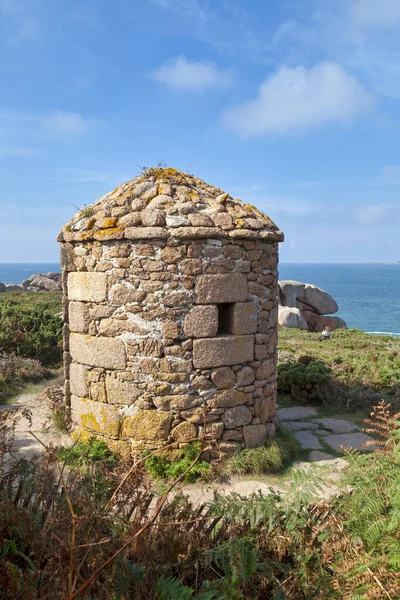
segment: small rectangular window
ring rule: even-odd
[[[227,334],[232,333],[232,318],[234,303],[223,303],[218,305],[218,333],[223,333]]]

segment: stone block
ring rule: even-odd
[[[125,230],[125,238],[130,239],[144,240],[147,239],[167,239],[169,236],[168,230],[163,227],[127,227]]]
[[[81,364],[72,363],[69,370],[69,374],[71,393],[76,396],[81,397],[85,397],[88,395],[87,374],[87,368]]]
[[[111,376],[106,376],[106,384],[107,402],[110,404],[131,405],[142,395],[143,391],[136,387],[134,383],[128,381],[124,381]]]
[[[110,338],[86,336],[78,333],[71,333],[70,340],[70,352],[73,360],[78,363],[96,367],[100,367],[112,369],[125,369],[126,365],[126,356],[125,347],[122,341]]]
[[[103,381],[99,381],[101,382],[91,382],[90,385],[90,399],[97,402],[101,402],[105,403],[107,400],[106,394],[105,385]]]
[[[107,294],[107,274],[100,272],[70,272],[68,275],[68,284],[67,282],[69,300],[76,301],[99,302],[106,300]]]
[[[195,300],[197,304],[231,303],[236,302],[242,302],[247,301],[248,295],[247,279],[245,275],[241,273],[224,274],[202,275],[198,277],[195,288]]]
[[[240,386],[246,386],[251,385],[254,381],[255,377],[255,373],[253,369],[249,366],[245,365],[236,373],[237,381],[237,385]]]
[[[162,357],[162,346],[161,342],[157,340],[152,338],[147,338],[149,339],[144,339],[139,341],[139,349],[142,356],[149,356]]]
[[[177,425],[172,431],[172,436],[175,442],[187,442],[196,438],[197,436],[197,429],[195,425],[187,421],[185,421]]]
[[[172,418],[172,413],[155,410],[140,410],[135,414],[124,419],[122,426],[122,438],[131,438],[137,441],[164,441],[168,438],[170,430]]]
[[[232,387],[235,383],[235,374],[230,367],[221,367],[212,371],[211,376],[212,381],[216,387],[220,389],[224,389]]]
[[[119,306],[124,305],[129,303],[133,303],[142,302],[146,297],[146,292],[121,284],[117,284],[111,288],[111,303]]]
[[[229,389],[214,393],[209,399],[207,403],[209,407],[214,408],[220,408],[229,407],[229,408],[244,404],[246,401],[246,394],[237,390]]]
[[[236,302],[232,304],[220,305],[219,310],[219,329],[225,332],[236,335],[245,335],[252,334],[257,332],[257,305],[252,302]]]
[[[276,367],[276,363],[274,359],[268,359],[270,360],[262,361],[260,366],[257,369],[256,376],[257,374],[257,379],[261,380],[266,379],[272,375],[275,371]]]
[[[246,449],[247,448],[254,448],[262,445],[266,441],[267,437],[267,427],[261,423],[257,425],[247,425],[243,427],[243,436]]]
[[[96,433],[100,433],[114,438],[118,437],[121,417],[117,408],[106,404],[92,401],[86,398],[82,398],[72,395],[71,400],[71,418],[74,425]]]
[[[223,336],[212,338],[194,340],[193,345],[193,362],[195,368],[210,368],[240,364],[254,360],[254,335],[247,336]]]
[[[60,267],[62,271],[74,271],[76,267],[75,264],[75,257],[74,248],[72,244],[66,243],[62,243],[60,246]]]
[[[147,208],[141,212],[140,217],[141,215],[142,224],[147,227],[154,227],[163,226],[165,223],[165,211],[153,208]]]
[[[173,247],[167,246],[160,252],[161,259],[165,262],[169,264],[174,264],[178,262],[182,257],[185,253],[185,248],[181,246]]]
[[[79,333],[83,333],[87,332],[88,327],[90,318],[89,317],[89,308],[86,303],[80,302],[71,301],[68,305],[68,323],[70,331]]]
[[[197,337],[199,338],[212,337],[216,336],[218,329],[218,310],[216,305],[205,305],[203,306],[197,306],[191,309],[184,322],[184,333],[189,337]]]
[[[222,420],[224,424],[227,429],[234,429],[237,427],[247,425],[251,422],[252,416],[251,411],[245,406],[241,405],[232,408],[228,408],[222,416]]]
[[[204,424],[199,426],[199,436],[201,436],[205,433],[208,439],[220,439],[223,433],[224,427],[223,422],[214,422],[206,424],[206,430],[204,431]]]
[[[242,431],[233,429],[231,430],[228,429],[224,431],[222,436],[223,440],[229,441],[230,440],[242,440],[243,438]]]
[[[268,398],[256,398],[253,403],[254,417],[259,418],[261,423],[267,422],[273,415],[275,411],[275,403],[272,399],[267,397]]]
[[[176,411],[185,410],[191,409],[200,405],[204,403],[204,399],[200,396],[193,394],[177,394],[173,395],[168,395],[155,397],[153,400],[154,404],[158,409],[163,410],[172,410]]]

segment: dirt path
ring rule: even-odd
[[[23,393],[13,398],[11,402],[5,405],[0,405],[0,410],[15,409],[19,410],[28,409],[31,415],[31,421],[22,415],[18,416],[16,420],[14,440],[11,450],[14,454],[29,458],[39,453],[43,452],[43,445],[31,434],[33,433],[46,445],[70,445],[70,438],[68,434],[62,433],[55,428],[48,403],[41,396],[47,388],[55,386],[62,386],[64,377],[60,374],[50,381],[48,380],[31,388],[28,393]]]

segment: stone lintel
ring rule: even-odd
[[[247,279],[245,275],[241,273],[230,273],[228,274],[222,274],[202,275],[198,277],[195,288],[195,303],[200,304],[229,303],[246,301],[248,297]]]
[[[218,337],[194,340],[193,345],[193,359],[194,367],[202,369],[240,364],[254,360],[254,335],[248,335],[238,336],[222,335]]]

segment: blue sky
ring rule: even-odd
[[[57,233],[77,208],[90,203],[120,183],[137,175],[141,167],[164,163],[190,172],[265,210],[287,235],[281,250],[282,262],[343,262],[400,260],[400,144],[400,0],[135,0],[0,0],[0,262],[50,262],[58,260]]]

